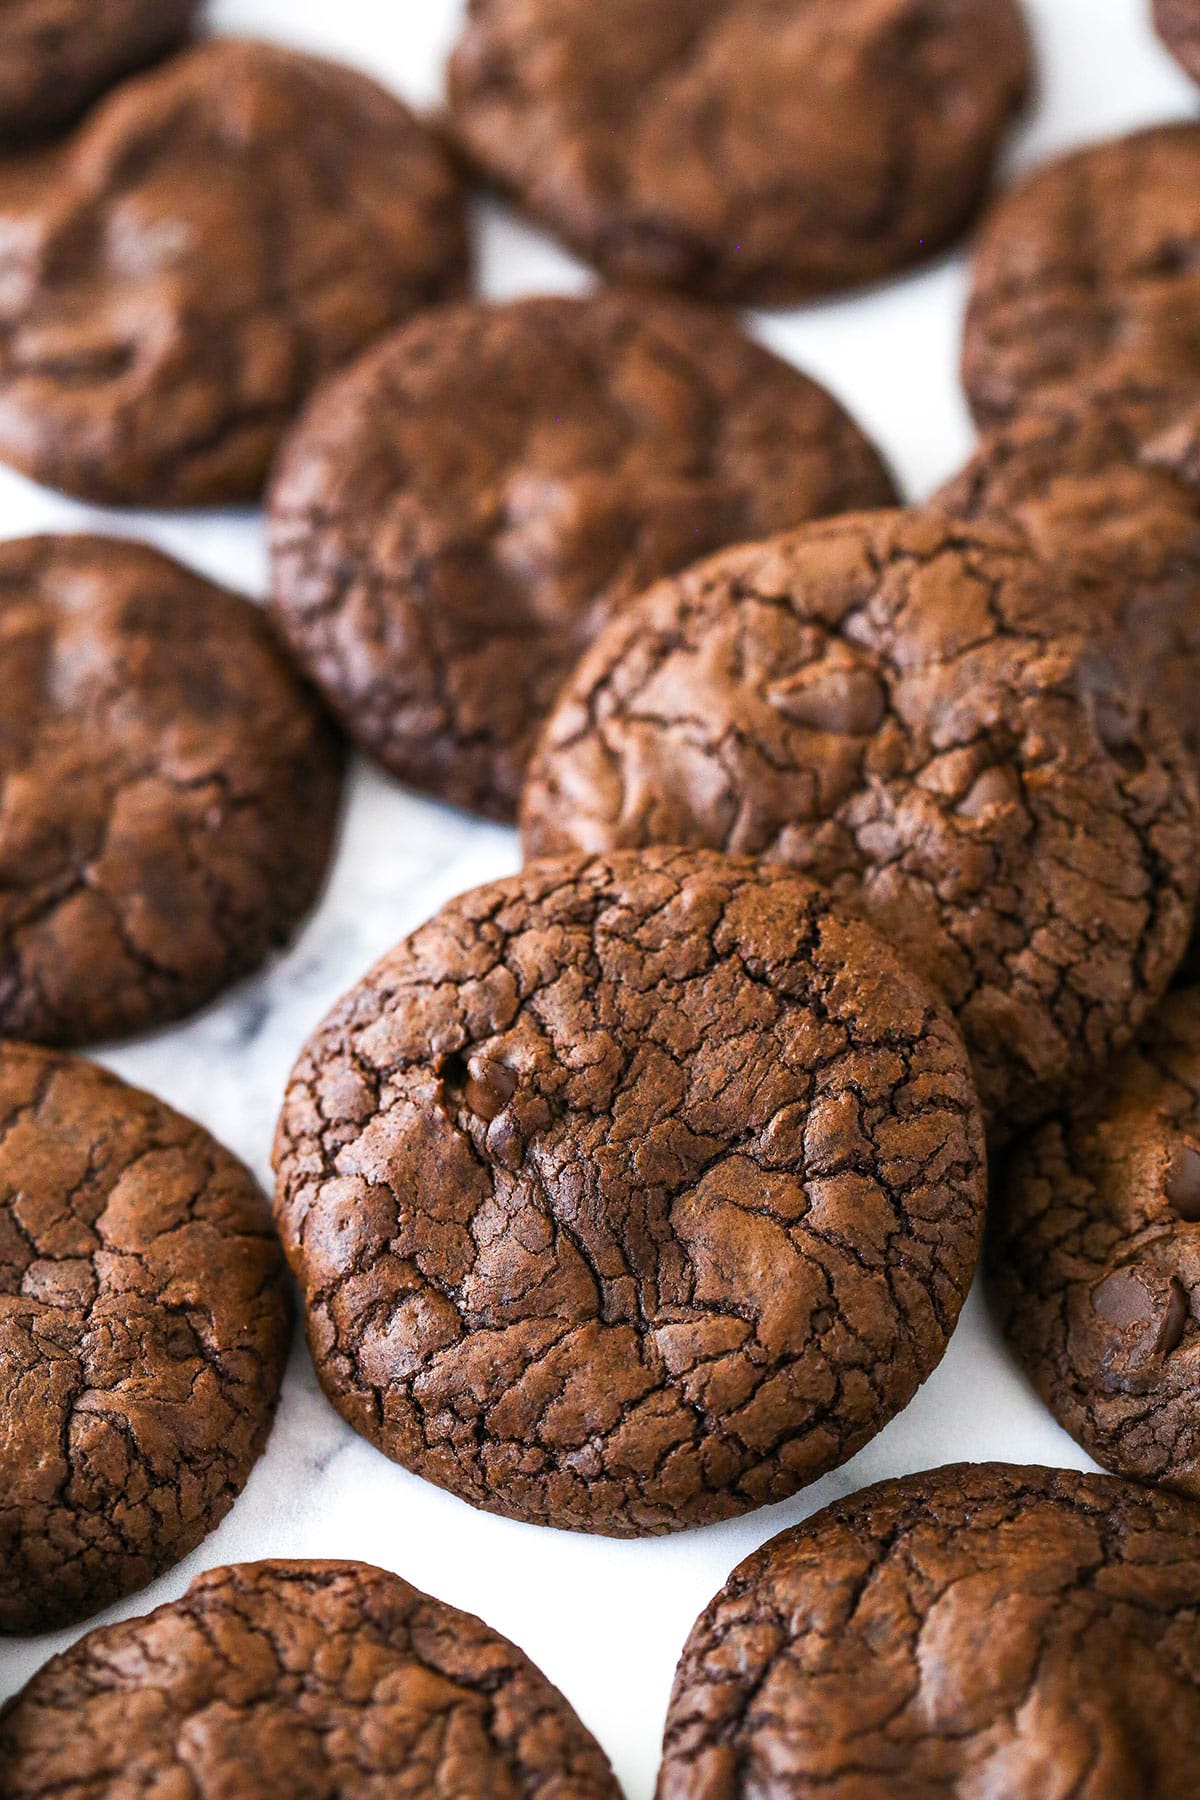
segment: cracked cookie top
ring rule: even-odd
[[[1021,417],[987,437],[965,469],[937,493],[930,505],[960,519],[1000,521],[1020,530],[1033,552],[1070,582],[1078,598],[1106,625],[1116,624],[1130,653],[1130,671],[1177,727],[1194,756],[1200,751],[1200,484],[1189,477],[1185,455],[1176,467],[1166,452],[1173,441],[1159,435],[1160,422],[1134,408],[1094,406],[1077,411],[1040,410]]]
[[[285,941],[317,895],[330,853],[340,794],[341,753],[332,730],[286,663],[258,608],[143,546],[107,538],[62,536],[9,541],[0,547],[0,661],[4,669],[4,702],[0,710],[0,1035],[74,1045],[133,1032],[180,1017],[209,1000]]]
[[[149,62],[178,43],[199,11],[201,0],[70,0],[6,0],[0,8],[0,139],[18,139],[52,130],[73,118],[90,100],[126,72]]]
[[[1030,53],[1020,12],[1012,0],[659,0],[607,0],[471,0],[465,32],[449,66],[449,90],[457,132],[471,159],[612,278],[673,285],[736,302],[782,303],[883,276],[931,253],[960,229],[986,187],[997,143],[1028,87]]]
[[[395,1575],[355,1562],[275,1561],[212,1569],[194,1580],[183,1598],[143,1617],[97,1629],[40,1669],[0,1720],[0,1755],[6,1800],[93,1800],[113,1792],[114,1770],[122,1792],[291,1800],[443,1800],[621,1800],[605,1756],[563,1696],[521,1651],[477,1619],[423,1594]]]
[[[1200,987],[1170,993],[1135,1047],[1116,1063],[1103,1087],[1071,1115],[1047,1124],[1013,1154],[999,1183],[992,1256],[994,1290],[1004,1329],[1040,1393],[1063,1426],[1103,1465],[1140,1480],[1161,1482],[1200,1498],[1200,1423],[1196,1415],[1196,1379],[1200,1353]]]
[[[1170,409],[1185,395],[1200,395],[1200,347],[1194,322],[1200,307],[1200,125],[1181,122],[1090,145],[1042,166],[991,209],[980,234],[964,346],[964,382],[980,423],[993,426],[1034,405],[1078,406],[1081,397],[1156,402]]]
[[[1195,1509],[1187,1502],[1105,1477],[987,1464],[946,1468],[879,1485],[841,1501],[771,1541],[738,1567],[696,1625],[679,1664],[666,1729],[657,1800],[926,1800],[935,1793],[949,1800],[1176,1800],[1190,1785],[1200,1747],[1200,1555]]]
[[[608,617],[654,580],[728,543],[762,536],[814,517],[893,502],[895,490],[875,451],[826,391],[743,336],[733,321],[678,301],[601,292],[583,299],[551,298],[443,309],[408,326],[324,390],[289,441],[270,494],[275,606],[283,629],[357,741],[401,778],[459,804],[511,819],[533,736],[566,675]]]
[[[868,927],[795,872],[701,851],[654,850],[547,862],[458,898],[378,964],[313,1035],[292,1076],[276,1139],[276,1220],[303,1294],[310,1344],[322,1385],[347,1420],[399,1462],[479,1506],[523,1520],[629,1537],[701,1524],[784,1498],[854,1452],[906,1403],[940,1358],[974,1273],[984,1196],[982,1131],[964,1047],[942,1007]]]
[[[0,455],[42,482],[109,503],[192,504],[253,497],[259,490],[281,433],[313,385],[379,333],[460,287],[467,261],[458,181],[445,153],[402,104],[357,72],[287,50],[231,39],[203,43],[114,91],[54,152],[9,161],[0,170],[0,239],[6,249],[0,291]]]
[[[1160,35],[1185,69],[1195,80],[1200,81],[1200,0],[1154,0],[1153,14],[1156,27]]]
[[[915,512],[850,516],[721,554],[652,590],[608,627],[567,683],[532,761],[521,808],[525,843],[531,855],[656,843],[697,844],[793,863],[857,906],[949,999],[966,1037],[989,1124],[1000,1135],[1042,1115],[1123,1045],[1166,987],[1188,943],[1199,863],[1194,769],[1180,739],[1130,688],[1089,617],[1014,532]]]
[[[266,1441],[289,1343],[285,1274],[265,1198],[247,1170],[195,1123],[94,1066],[29,1046],[3,1043],[0,1047],[0,1632],[35,1632],[72,1622],[141,1587],[187,1554],[229,1509]],[[0,1751],[0,1784],[8,1800],[9,1765]]]

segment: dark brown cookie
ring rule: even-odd
[[[964,345],[964,380],[975,415],[992,426],[1037,403],[1077,408],[1082,394],[1126,401],[1161,400],[1170,409],[1187,393],[1200,393],[1200,341],[1194,324],[1200,308],[1200,125],[1184,122],[1086,146],[1044,166],[993,207],[981,231]]]
[[[964,1048],[946,1013],[873,932],[796,873],[705,852],[655,851],[544,863],[460,898],[378,964],[315,1033],[294,1072],[277,1135],[277,1221],[306,1306],[310,1346],[325,1391],[352,1425],[398,1461],[483,1508],[534,1522],[628,1537],[701,1524],[784,1498],[857,1450],[903,1405],[940,1359],[973,1274],[983,1200],[982,1133]]]
[[[1184,68],[1195,80],[1200,81],[1200,0],[1153,0],[1153,17],[1158,32]]]
[[[131,1795],[201,1795],[217,1800],[490,1800],[621,1800],[608,1760],[563,1696],[518,1649],[479,1620],[424,1595],[393,1574],[355,1562],[276,1561],[214,1569],[196,1578],[182,1599],[141,1618],[97,1629],[38,1671],[0,1720],[0,1793],[11,1800],[120,1800]]]
[[[1190,1503],[1105,1477],[986,1464],[940,1469],[871,1487],[775,1538],[739,1566],[695,1626],[679,1664],[667,1724],[658,1800],[976,1800],[1179,1800],[1192,1789],[1200,1743],[1200,1519]]]
[[[0,7],[0,139],[13,140],[50,131],[70,121],[93,98],[121,76],[154,60],[182,41],[203,0],[5,0]]]
[[[1131,692],[1093,626],[1016,533],[917,512],[853,516],[724,553],[653,590],[609,626],[568,682],[533,759],[521,811],[529,854],[652,843],[703,844],[795,864],[855,904],[940,987],[960,1018],[992,1130],[1001,1135],[1041,1116],[1124,1044],[1170,981],[1190,934],[1200,855],[1194,770],[1177,736]]]
[[[459,138],[475,163],[611,277],[678,286],[719,299],[779,304],[887,275],[932,253],[960,230],[987,186],[996,147],[1030,80],[1029,48],[1019,7],[1011,0],[660,0],[607,0],[471,0],[466,31],[449,67],[450,94]]]
[[[1093,408],[1075,412],[1041,411],[1025,415],[990,435],[964,470],[935,496],[931,505],[961,519],[1006,521],[1022,532],[1033,551],[1074,585],[1079,598],[1107,625],[1116,624],[1129,651],[1129,669],[1147,693],[1157,695],[1194,755],[1200,753],[1200,486],[1168,464],[1159,439],[1142,428],[1136,409]]]
[[[283,1371],[289,1336],[285,1276],[266,1201],[248,1171],[196,1124],[94,1066],[26,1045],[0,1044],[0,1632],[31,1632],[71,1622],[146,1584],[189,1552],[228,1511],[265,1443]],[[0,1752],[0,1793],[8,1769]]]
[[[0,456],[42,481],[100,501],[189,505],[257,494],[281,433],[313,385],[382,331],[460,288],[467,260],[458,180],[444,151],[398,100],[350,69],[267,45],[224,39],[203,44],[111,93],[57,151],[0,166],[0,234],[5,250],[0,296]]]
[[[1000,1183],[992,1256],[994,1293],[1005,1330],[1039,1392],[1064,1427],[1103,1465],[1141,1480],[1161,1482],[1200,1497],[1200,1421],[1196,1406],[1200,1340],[1200,988],[1188,986],[1169,995],[1136,1046],[1114,1065],[1104,1086],[1070,1116],[1047,1124],[1011,1156]]]
[[[824,515],[894,502],[895,490],[876,452],[827,392],[744,337],[730,319],[679,302],[601,292],[585,299],[538,298],[500,306],[466,305],[429,314],[376,349],[321,394],[285,450],[270,502],[277,616],[298,653],[359,743],[401,778],[459,804],[510,820],[535,733],[570,668],[613,612],[656,579],[715,549]]]
[[[143,546],[107,538],[47,536],[0,545],[0,663],[5,675],[0,713],[0,1035],[79,1045],[177,1019],[203,1004],[285,942],[317,896],[330,854],[340,795],[341,752],[331,728],[285,662],[258,608]]]

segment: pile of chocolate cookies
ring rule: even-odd
[[[700,1526],[791,1497],[850,1458],[905,1406],[942,1357],[982,1256],[1004,1334],[1053,1413],[1111,1474],[962,1464],[870,1488],[773,1539],[732,1573],[685,1645],[666,1726],[660,1800],[1182,1800],[1200,1738],[1200,122],[1156,128],[1056,160],[990,205],[980,233],[963,358],[983,441],[968,467],[922,507],[904,507],[879,452],[825,390],[751,341],[718,302],[789,304],[897,273],[952,241],[976,214],[1033,71],[1018,0],[471,0],[440,120],[425,123],[366,77],[310,55],[201,34],[196,0],[12,0],[0,9],[0,460],[88,501],[162,507],[264,500],[273,566],[267,609],[117,537],[43,536],[0,548],[0,1633],[73,1625],[172,1569],[232,1507],[268,1437],[287,1358],[295,1288],[319,1382],[344,1419],[388,1456],[473,1505],[540,1526],[634,1537]],[[364,1563],[273,1561],[209,1571],[172,1605],[86,1634],[0,1711],[0,1800],[618,1796],[608,1760],[560,1693],[490,1628]],[[335,851],[348,741],[416,790],[521,828],[524,870],[456,898],[381,960],[311,1033],[282,1098],[274,1200],[198,1125],[70,1052],[184,1019],[284,947],[317,901]],[[470,295],[470,185],[497,187],[620,285],[492,305]],[[1159,29],[1200,78],[1200,3],[1157,0]]]

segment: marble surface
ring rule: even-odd
[[[222,1527],[181,1567],[105,1617],[137,1613],[180,1593],[199,1568],[271,1554],[363,1557],[393,1569],[445,1600],[477,1612],[524,1647],[570,1697],[607,1749],[631,1800],[652,1794],[662,1720],[677,1653],[692,1621],[736,1561],[770,1535],[828,1500],[874,1479],[961,1458],[1043,1461],[1085,1468],[1088,1460],[1051,1422],[1005,1354],[976,1292],[942,1365],[905,1413],[849,1465],[790,1502],[727,1525],[649,1543],[615,1543],[526,1527],[482,1515],[395,1467],[346,1428],[320,1396],[304,1349],[295,1348],[273,1438],[244,1495]],[[195,1021],[102,1055],[113,1068],[196,1116],[267,1179],[270,1142],[283,1084],[300,1043],[325,1010],[382,951],[456,892],[518,866],[514,835],[415,798],[361,766],[352,780],[338,860],[322,903],[290,952]],[[957,384],[958,339],[967,276],[959,255],[903,281],[829,304],[752,320],[762,339],[826,382],[878,437],[914,499],[957,467],[973,436]],[[1014,169],[1077,141],[1198,110],[1195,94],[1149,33],[1146,0],[1027,0],[1042,62],[1041,96],[1012,145]],[[462,0],[215,0],[214,25],[316,48],[368,67],[418,104],[437,100],[442,62],[458,26]],[[246,592],[263,592],[267,560],[256,514],[116,514],[76,505],[0,470],[0,535],[84,527],[142,536]],[[580,288],[589,278],[582,268],[496,206],[477,208],[481,286],[492,296]],[[77,1632],[0,1643],[0,1700]]]

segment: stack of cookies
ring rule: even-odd
[[[1033,60],[1018,0],[468,0],[442,118],[426,123],[360,73],[270,45],[202,35],[195,1],[9,0],[0,23],[0,459],[84,501],[154,507],[264,502],[273,571],[267,609],[115,536],[41,536],[0,547],[0,1633],[73,1625],[174,1568],[231,1508],[266,1442],[283,1378],[295,1289],[316,1374],[333,1407],[382,1453],[472,1505],[541,1527],[637,1538],[708,1525],[790,1498],[850,1458],[904,1408],[944,1354],[982,1256],[1002,1330],[1048,1407],[1110,1474],[965,1464],[881,1484],[781,1534],[736,1568],[686,1643],[667,1720],[660,1800],[1183,1800],[1200,1743],[1200,971],[1200,122],[1156,128],[1046,164],[985,213],[966,325],[963,379],[984,439],[969,465],[921,507],[905,507],[880,452],[827,391],[753,341],[718,303],[789,305],[897,274],[957,238],[983,204]],[[210,1570],[171,1605],[84,1636],[0,1711],[0,1800],[613,1799],[609,1762],[561,1693],[503,1636],[366,1563],[277,1560]],[[71,1052],[184,1020],[284,948],[317,902],[336,848],[348,744],[427,797],[520,828],[525,868],[454,899],[367,972],[300,1049],[274,1134],[275,1202],[203,1128]],[[467,202],[472,183],[495,187],[593,263],[612,286],[497,304],[472,297]],[[1161,33],[1200,78],[1200,3],[1158,0]]]

